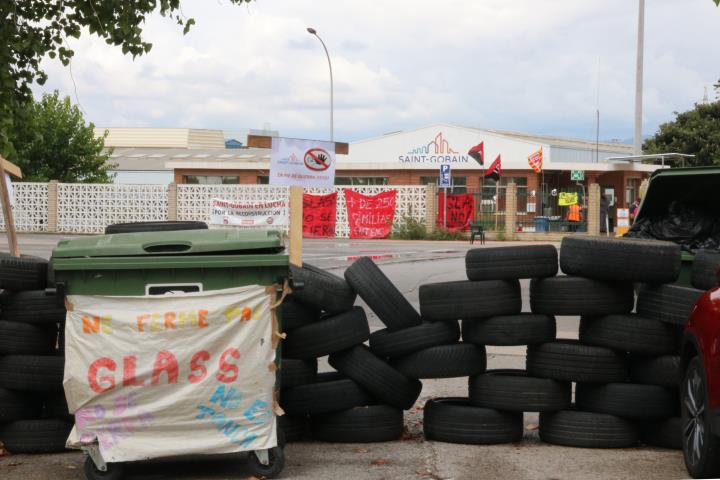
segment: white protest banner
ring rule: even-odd
[[[297,185],[305,187],[312,187],[329,188],[334,187],[336,159],[335,154],[335,144],[331,142],[325,142],[277,137],[272,137],[272,144],[270,174],[269,183],[273,185]]]
[[[288,199],[282,199],[271,201],[249,202],[235,202],[218,199],[213,199],[211,207],[210,224],[217,225],[256,226],[287,226],[289,222]]]
[[[96,442],[105,461],[119,462],[188,454],[219,454],[276,447],[276,428],[273,411],[273,391],[275,380],[271,303],[274,298],[266,286],[252,286],[205,292],[132,297],[71,295],[67,297],[66,344],[64,387],[70,411],[74,413],[76,423],[66,444],[73,449]]]

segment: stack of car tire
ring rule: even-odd
[[[63,305],[54,294],[52,272],[46,260],[30,256],[14,257],[5,253],[0,253],[0,322],[0,443],[10,453],[45,453],[62,451],[72,426],[72,418],[68,412],[62,385],[64,362],[61,335],[66,313]]]
[[[523,370],[486,370],[486,346],[515,346],[536,345],[554,341],[556,336],[555,318],[551,314],[522,312],[520,279],[556,276],[558,268],[557,249],[551,245],[475,249],[468,252],[466,258],[466,272],[468,280],[422,285],[419,291],[421,315],[432,324],[446,324],[457,330],[459,320],[462,326],[462,342],[427,349],[398,361],[402,367],[420,376],[469,377],[469,392],[467,397],[459,398],[450,397],[431,399],[425,404],[423,425],[425,437],[430,440],[469,444],[494,444],[520,441],[523,435],[523,412],[542,412],[563,410],[570,406],[571,390],[569,382],[532,376]]]
[[[280,405],[287,414],[279,419],[286,441],[298,440],[308,435],[314,439],[331,442],[371,442],[397,440],[404,432],[403,410],[411,407],[419,395],[422,383],[401,373],[387,362],[386,358],[363,344],[371,337],[364,308],[353,306],[357,293],[388,327],[390,331],[419,322],[419,315],[370,259],[363,257],[346,270],[344,279],[306,264],[301,268],[291,267],[296,290],[282,302],[283,331],[287,334],[282,349]],[[330,355],[327,362],[337,371],[318,374],[318,358]]]
[[[530,290],[531,310],[536,313],[558,315],[581,315],[579,341],[560,340],[527,347],[527,370],[530,375],[575,384],[575,401],[573,407],[557,412],[541,412],[539,437],[548,443],[591,448],[613,448],[634,446],[639,442],[667,448],[681,448],[678,389],[682,375],[679,351],[682,328],[695,302],[704,290],[670,284],[678,279],[681,265],[680,247],[674,243],[642,240],[615,240],[607,238],[565,237],[560,252],[560,269],[567,275],[532,280]]]

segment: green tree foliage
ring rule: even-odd
[[[182,14],[179,0],[0,0],[0,152],[13,160],[15,152],[9,135],[13,130],[13,123],[20,120],[26,103],[31,101],[30,85],[34,82],[43,85],[47,77],[40,64],[42,57],[58,58],[65,66],[75,53],[68,47],[67,38],[79,38],[86,27],[89,32],[102,38],[109,44],[120,47],[124,53],[136,56],[149,52],[153,45],[142,37],[144,23],[148,17],[156,11],[176,22],[186,34],[195,21]],[[230,0],[231,3],[240,4],[251,0]]]
[[[666,153],[670,152],[691,154],[695,155],[695,159],[690,159],[687,163],[693,166],[720,165],[720,100],[707,104],[696,104],[694,108],[688,111],[680,113],[675,112],[676,117],[674,121],[662,124],[656,134],[645,142],[643,150],[647,153]]]
[[[51,180],[67,182],[105,183],[113,180],[107,169],[115,167],[108,163],[109,152],[104,152],[104,138],[94,138],[94,124],[86,125],[82,114],[78,107],[72,104],[69,97],[61,98],[56,90],[53,94],[45,94],[40,101],[25,103],[26,111],[22,114],[23,122],[16,125],[15,133],[11,136],[17,155],[15,162],[22,170],[24,180],[45,182]]]

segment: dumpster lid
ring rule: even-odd
[[[655,217],[664,215],[668,212],[670,204],[676,201],[688,206],[702,210],[715,209],[720,199],[720,167],[714,166],[698,167],[677,168],[658,170],[651,175],[648,188],[637,215],[636,221],[646,217]]]
[[[245,254],[278,253],[284,249],[281,232],[273,230],[257,230],[213,229],[211,230],[196,230],[130,233],[88,236],[60,241],[53,252],[53,258],[121,257],[129,256],[159,256],[227,254]]]

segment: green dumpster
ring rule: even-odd
[[[720,167],[687,167],[656,170],[651,176],[645,196],[642,200],[635,223],[647,218],[662,218],[667,216],[672,202],[679,202],[691,208],[703,211],[715,212],[720,201]],[[689,287],[691,283],[691,274],[694,254],[683,250],[681,272],[677,283]]]
[[[149,232],[91,236],[61,241],[53,252],[52,257],[57,283],[65,294],[105,295],[136,295],[159,294],[174,290],[189,292],[214,290],[252,284],[269,285],[283,281],[288,275],[288,258],[285,253],[281,235],[279,231],[248,231],[218,229],[160,232]]]
[[[131,233],[90,236],[61,241],[52,254],[58,292],[65,296],[68,310],[65,328],[65,364],[64,387],[69,407],[76,421],[67,445],[87,452],[85,471],[87,479],[122,478],[125,463],[172,456],[230,454],[247,451],[252,471],[258,477],[270,478],[282,471],[284,460],[282,449],[278,447],[275,397],[279,362],[279,317],[276,313],[282,287],[289,276],[289,266],[280,231],[203,230]]]

